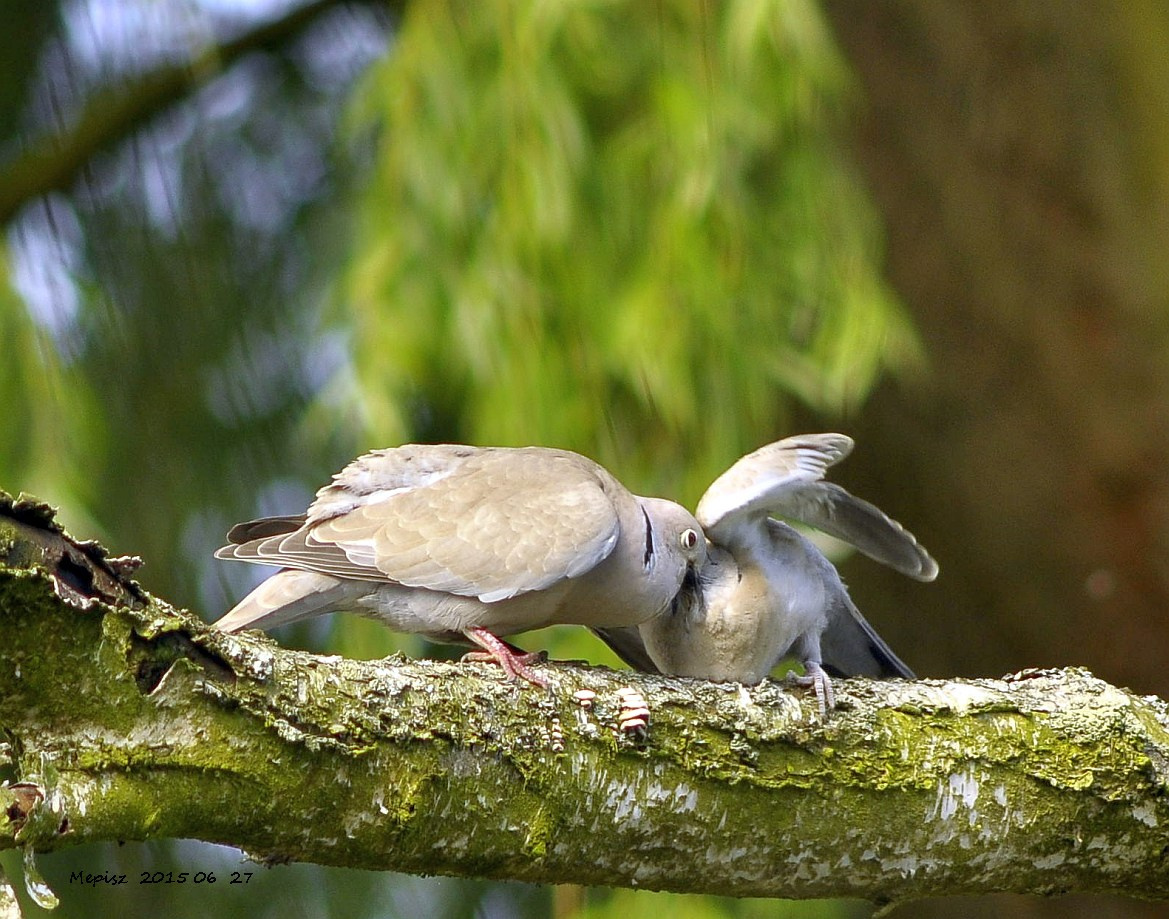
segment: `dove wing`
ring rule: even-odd
[[[856,497],[839,486],[822,481],[829,467],[847,456],[853,446],[852,439],[840,434],[817,434],[792,437],[767,445],[740,459],[708,488],[698,506],[696,517],[711,540],[732,546],[750,538],[757,517],[768,515],[801,522],[849,543],[875,560],[924,582],[936,578],[938,565],[911,533],[870,503]]]
[[[370,453],[353,462],[318,493],[303,527],[218,551],[216,556],[322,572],[342,577],[388,582],[493,601],[540,589],[591,570],[613,551],[621,528],[610,492],[619,486],[601,467],[575,454],[544,448],[503,449],[437,445],[411,445]]]

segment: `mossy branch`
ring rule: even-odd
[[[569,882],[749,896],[902,898],[953,893],[1103,891],[1169,898],[1169,709],[1159,699],[1134,697],[1079,670],[1028,672],[1002,680],[841,683],[839,708],[822,721],[812,700],[771,681],[752,688],[636,675],[576,664],[547,664],[548,692],[506,681],[489,665],[390,660],[361,662],[285,650],[254,634],[227,637],[142,592],[125,578],[127,563],[67,538],[41,507],[0,501],[0,729],[13,782],[0,791],[6,811],[0,845],[52,850],[89,841],[189,837],[239,846],[258,858],[553,883]],[[653,711],[648,734],[620,729],[624,686],[640,691]],[[588,708],[576,693],[596,693]]]

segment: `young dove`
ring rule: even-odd
[[[919,581],[935,579],[939,566],[909,532],[877,508],[823,479],[828,467],[846,457],[854,442],[841,433],[796,436],[767,445],[740,459],[708,488],[695,511],[709,542],[706,563],[684,585],[665,613],[634,628],[597,631],[627,663],[642,670],[748,684],[760,682],[782,658],[795,654],[805,667],[801,682],[814,688],[822,711],[834,706],[833,687],[825,666],[839,675],[897,676],[912,678],[913,674],[876,633],[855,607],[835,567],[807,537],[774,516],[800,521],[855,546],[859,551]]]
[[[271,627],[342,609],[370,616],[398,631],[420,633],[440,642],[468,640],[481,648],[511,676],[546,685],[528,666],[538,656],[519,653],[498,636],[563,623],[602,627],[632,627],[661,613],[678,593],[687,573],[705,562],[706,543],[696,519],[681,506],[665,500],[634,496],[602,467],[577,453],[542,447],[504,448],[445,445],[409,445],[374,451],[355,460],[319,491],[305,515],[265,518],[237,525],[215,557],[282,567],[214,624],[223,631]]]

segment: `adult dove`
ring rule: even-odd
[[[706,563],[683,587],[667,611],[635,628],[597,631],[629,664],[643,670],[749,684],[761,681],[784,656],[796,655],[806,670],[801,682],[814,688],[822,711],[834,706],[834,693],[826,667],[839,675],[914,676],[859,613],[834,566],[808,538],[776,516],[801,522],[849,543],[868,556],[920,581],[932,581],[939,567],[909,532],[873,505],[822,479],[828,468],[852,452],[853,441],[841,433],[794,436],[763,447],[740,459],[708,487],[695,513],[709,541]]]
[[[305,515],[263,518],[234,526],[216,557],[282,567],[217,622],[218,629],[267,628],[343,609],[373,617],[397,631],[419,633],[441,642],[471,641],[502,666],[508,676],[546,685],[529,667],[536,655],[519,653],[498,636],[562,623],[604,627],[633,627],[665,610],[690,572],[705,562],[706,543],[696,519],[677,503],[632,495],[604,468],[577,453],[542,447],[508,448],[440,444],[403,446],[374,451],[355,460],[320,489]]]

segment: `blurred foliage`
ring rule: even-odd
[[[62,483],[70,481],[73,494],[84,488],[84,481],[72,481],[67,433],[82,428],[91,397],[86,380],[62,364],[54,344],[46,333],[32,322],[20,299],[9,283],[8,259],[6,253],[0,249],[0,340],[3,344],[4,359],[0,361],[0,403],[2,407],[5,436],[0,437],[0,480],[33,494],[47,494]]]
[[[848,76],[816,7],[810,2],[742,0],[720,4],[595,2],[526,4],[492,0],[477,4],[413,3],[401,27],[398,49],[371,70],[357,98],[353,121],[382,125],[374,179],[365,186],[339,313],[353,327],[354,379],[349,401],[375,440],[448,439],[480,443],[551,444],[588,452],[633,486],[692,502],[729,461],[784,432],[792,397],[831,414],[857,406],[881,370],[913,354],[913,337],[882,281],[873,209],[839,152],[834,131],[848,98]]]
[[[149,588],[192,608],[219,610],[248,583],[246,574],[208,563],[207,553],[239,517],[308,501],[312,483],[350,456],[354,444],[306,437],[300,418],[324,380],[344,361],[339,340],[325,329],[319,315],[344,245],[348,180],[360,174],[361,148],[334,146],[335,113],[356,72],[352,62],[329,73],[310,48],[293,46],[281,54],[255,54],[94,163],[77,192],[30,203],[9,232],[8,282],[0,295],[0,329],[19,343],[16,360],[0,369],[0,403],[28,436],[0,446],[0,482],[59,502],[65,522],[83,535],[102,537],[116,552],[133,552],[148,560],[141,577]],[[88,86],[116,86],[138,78],[143,61],[124,62],[122,56],[138,48],[146,60],[169,61],[174,32],[209,28],[195,7],[180,3],[158,22],[159,8],[127,2],[115,23],[83,4],[67,4],[66,31],[47,45],[37,99],[65,98],[74,111]],[[324,24],[313,38],[323,46],[344,35],[344,23]],[[364,48],[349,34],[351,53],[369,60],[369,35]],[[369,33],[371,22],[355,20],[348,27]],[[25,305],[12,297],[10,284],[25,294]],[[139,31],[152,26],[160,30],[147,40]],[[122,49],[111,53],[100,39]]]
[[[430,878],[352,869],[329,868],[307,864],[265,866],[244,860],[238,850],[184,841],[169,841],[97,847],[39,856],[37,862],[45,880],[59,897],[62,905],[51,913],[26,909],[25,916],[50,916],[54,919],[101,919],[108,916],[243,917],[250,919],[317,919],[328,916],[396,919],[470,919],[489,916],[504,918],[547,915],[550,895],[546,889],[532,885],[434,877]],[[77,869],[90,874],[106,872],[128,876],[124,886],[88,885],[68,880]],[[189,874],[188,882],[141,884],[141,873]],[[11,850],[0,854],[0,865],[10,877],[19,877],[20,856]],[[193,877],[198,872],[216,879],[194,884]]]
[[[4,11],[4,28],[0,30],[0,58],[4,79],[0,80],[0,162],[19,141],[18,130],[26,104],[27,91],[31,76],[35,71],[40,53],[46,39],[58,22],[58,6],[45,0],[6,0]]]
[[[875,212],[838,148],[836,133],[852,104],[848,73],[812,0],[482,2],[409,4],[387,55],[384,18],[342,4],[282,50],[251,54],[91,163],[75,189],[26,204],[0,251],[0,488],[29,491],[59,504],[71,530],[147,560],[141,578],[149,589],[214,617],[264,572],[209,559],[230,522],[304,508],[314,489],[359,450],[415,439],[562,445],[598,458],[634,489],[693,502],[712,478],[745,451],[784,434],[795,402],[833,416],[856,408],[880,374],[916,358],[915,337],[883,283]],[[26,133],[62,130],[93,94],[129,85],[204,48],[229,23],[237,32],[251,21],[241,8],[197,0],[62,0],[29,22],[22,53],[4,59],[0,154],[19,148]],[[222,888],[202,899],[154,889],[171,908],[317,915],[504,915],[545,910],[548,892],[494,885],[395,878],[348,882],[318,868],[265,871],[264,898]],[[45,870],[75,914],[131,903],[98,891],[76,900],[67,869],[164,865],[194,871],[219,862],[204,849],[147,846],[54,855]],[[283,632],[282,640],[364,657],[394,651],[454,654],[352,618],[336,617]],[[678,917],[779,915],[768,904],[589,890],[580,915],[601,917],[664,903]],[[553,655],[616,663],[583,629],[538,636]]]
[[[695,897],[690,895],[622,889],[555,888],[557,918],[571,916],[580,919],[626,919],[644,916],[666,916],[684,919],[858,919],[872,915],[872,905],[859,901],[806,901],[751,899],[735,899],[711,896]]]

